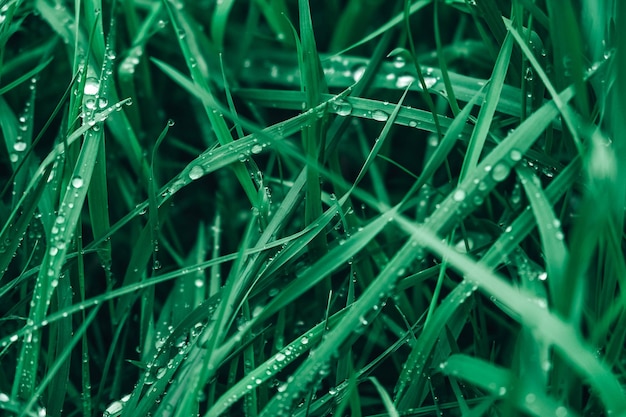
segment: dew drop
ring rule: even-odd
[[[426,86],[427,90],[431,88],[437,83],[438,79],[434,77],[430,77],[426,76],[425,78],[424,76],[424,82]]]
[[[261,152],[263,148],[261,145],[257,144],[255,144],[251,149],[252,154],[257,154],[261,153]]]
[[[76,176],[71,180],[71,184],[73,188],[79,189],[80,188],[84,185],[84,181],[80,176]]]
[[[387,121],[389,117],[389,115],[385,112],[381,110],[376,110],[372,113],[372,117],[374,120],[381,121]]]
[[[414,82],[415,82],[415,77],[411,75],[400,75],[396,80],[396,84],[395,84],[397,88],[405,88]]]
[[[465,190],[459,189],[454,193],[453,198],[455,201],[460,202],[464,200],[466,196],[466,192],[464,191]]]
[[[96,95],[99,91],[99,87],[100,87],[98,79],[91,77],[87,78],[87,79],[85,83],[84,90],[84,94],[87,95],[92,95],[90,96]]]
[[[560,406],[556,408],[555,412],[555,416],[558,417],[565,417],[569,414],[568,413],[567,409],[563,406]]]
[[[500,182],[507,178],[509,173],[510,169],[508,165],[502,162],[495,164],[491,173],[492,177],[495,181]]]
[[[188,175],[191,180],[196,180],[200,178],[204,175],[204,171],[202,167],[198,165],[196,165],[189,171]]]
[[[404,67],[406,65],[406,61],[401,56],[397,56],[394,61],[393,64],[394,67],[399,69]]]
[[[357,68],[356,68],[352,74],[352,76],[355,82],[358,82],[363,76],[365,72],[366,68],[365,66],[361,66]]]
[[[510,159],[515,162],[516,162],[520,161],[522,157],[522,153],[518,150],[514,149],[510,151]]]
[[[22,141],[18,141],[16,142],[15,142],[13,147],[16,152],[22,152],[26,149],[27,145],[26,142]]]
[[[339,115],[342,116],[347,116],[351,114],[352,110],[352,105],[346,101],[344,100],[335,100],[332,105],[333,110]]]

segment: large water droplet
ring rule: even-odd
[[[403,68],[406,64],[406,62],[403,57],[399,56],[397,56],[394,61],[393,64],[394,67],[400,69],[398,68]]]
[[[251,150],[252,154],[257,154],[261,153],[262,149],[263,149],[262,145],[256,144],[252,146]]]
[[[99,80],[93,77],[88,77],[85,83],[84,90],[84,94],[87,95],[96,95],[99,91]]]
[[[453,198],[455,201],[460,202],[464,200],[466,196],[466,192],[464,191],[465,190],[459,189],[454,193]]]
[[[564,417],[568,416],[568,410],[564,406],[560,406],[556,408],[555,412],[555,416],[558,417]]]
[[[415,77],[411,75],[400,75],[396,80],[396,84],[395,84],[397,88],[404,88],[411,84],[415,82]]]
[[[188,175],[191,180],[196,180],[200,178],[204,175],[204,171],[202,167],[198,165],[196,165],[189,171]]]
[[[26,142],[22,141],[17,141],[19,142],[15,142],[13,147],[16,152],[21,152],[25,150],[27,146]]]
[[[340,100],[336,100],[332,103],[332,107],[334,111],[335,112],[341,116],[347,116],[351,114],[352,110],[352,105],[348,102],[344,100],[338,99]]]
[[[358,82],[363,76],[365,72],[366,68],[365,66],[360,66],[354,70],[352,75],[355,82]]]
[[[502,162],[498,162],[493,168],[491,174],[492,177],[495,181],[500,182],[507,178],[509,174],[510,168],[508,165]]]
[[[82,187],[84,183],[84,180],[79,176],[75,176],[71,181],[71,183],[72,187],[78,189]]]
[[[431,88],[437,83],[438,79],[434,77],[425,76],[424,78],[424,82],[426,86],[427,90]]]
[[[381,121],[387,121],[389,117],[389,115],[385,112],[381,110],[376,110],[372,113],[372,117],[374,120]]]

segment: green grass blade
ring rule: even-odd
[[[514,318],[526,326],[537,331],[545,341],[553,346],[571,366],[595,387],[607,410],[614,413],[621,413],[626,412],[626,397],[616,377],[604,362],[595,356],[594,349],[581,339],[578,331],[558,317],[544,309],[538,309],[532,299],[521,291],[515,288],[503,278],[494,273],[487,267],[460,254],[450,247],[441,242],[439,238],[426,228],[415,225],[399,216],[398,220],[407,231],[411,229],[413,237],[425,245],[439,256],[445,256],[451,265],[460,271],[472,282],[504,304],[512,314]]]
[[[459,178],[464,179],[477,165],[492,124],[496,109],[498,100],[501,94],[502,89],[510,60],[513,45],[511,36],[507,36],[500,51],[494,67],[484,103],[481,107],[475,127],[469,142],[466,157]]]
[[[440,364],[441,370],[447,375],[457,377],[471,383],[495,397],[514,396],[510,400],[522,411],[531,415],[539,416],[554,415],[570,415],[577,416],[578,414],[560,404],[560,402],[541,393],[531,392],[519,392],[515,389],[517,381],[512,371],[494,365],[481,359],[459,354],[451,356],[447,361]]]

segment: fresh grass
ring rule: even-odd
[[[626,7],[621,2],[500,0],[342,1],[271,0],[206,2],[33,0],[0,2],[0,125],[4,173],[0,191],[0,359],[0,414],[12,416],[321,416],[518,415],[547,416],[626,415],[626,275],[624,222],[626,163],[625,42],[618,29],[626,24]]]

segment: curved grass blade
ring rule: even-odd
[[[178,43],[191,75],[195,88],[203,91],[202,102],[206,115],[209,120],[219,142],[223,146],[228,146],[233,142],[233,138],[220,110],[217,105],[217,101],[213,95],[202,72],[201,68],[207,65],[198,65],[198,61],[205,59],[193,53],[199,48],[192,33],[187,33],[185,28],[190,26],[185,14],[175,8],[167,1],[163,1],[174,28],[178,34]],[[257,191],[254,186],[253,182],[242,161],[238,159],[232,166],[236,176],[253,207],[259,207],[258,196]]]
[[[39,64],[34,68],[21,75],[15,80],[0,88],[0,96],[5,94],[17,86],[30,79],[34,76],[38,74],[52,62],[53,58],[52,56],[45,61]]]
[[[517,171],[535,217],[539,232],[541,237],[543,257],[546,263],[547,281],[550,293],[551,304],[559,315],[564,318],[569,318],[572,300],[562,296],[566,293],[565,288],[577,284],[565,279],[565,270],[569,256],[567,248],[563,240],[564,236],[560,226],[560,221],[555,214],[543,191],[537,183],[539,179],[533,175],[527,167],[520,167]]]

